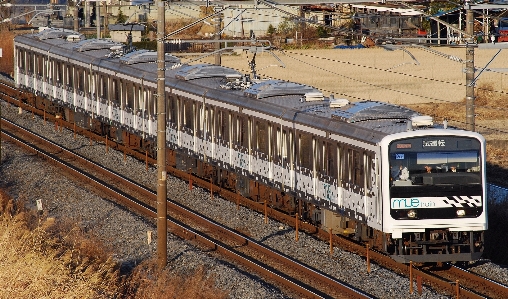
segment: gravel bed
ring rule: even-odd
[[[217,197],[211,201],[209,192],[200,188],[188,189],[188,183],[170,176],[168,180],[168,198],[179,202],[231,228],[239,228],[253,238],[272,248],[297,259],[308,265],[346,282],[379,298],[451,298],[440,294],[424,286],[421,297],[417,292],[409,295],[409,279],[371,263],[371,273],[367,272],[365,260],[358,256],[335,248],[333,255],[329,255],[329,245],[301,232],[296,243],[294,229],[271,219],[268,224],[264,224],[264,215],[241,207],[238,211],[235,204]],[[6,178],[1,184],[9,184],[11,194],[15,196],[23,196],[31,200],[42,199],[48,212],[56,217],[65,215],[82,221],[83,225],[91,227],[112,244],[117,252],[116,257],[128,266],[134,264],[147,257],[155,254],[156,244],[147,245],[147,231],[152,231],[155,240],[156,229],[153,223],[135,215],[95,195],[89,188],[57,174],[54,169],[39,159],[26,154],[7,144],[3,144],[1,176]],[[269,285],[240,267],[218,258],[210,253],[202,252],[194,246],[168,234],[168,256],[169,266],[179,271],[186,271],[205,264],[211,273],[215,273],[217,286],[230,292],[230,298],[290,298],[275,286]],[[129,157],[124,162],[123,153],[111,150],[107,154],[104,144],[93,143],[90,147],[88,139],[78,136],[75,141],[72,131],[55,132],[53,124],[48,122],[44,125],[40,118],[32,119],[31,113],[24,110],[20,116],[17,108],[0,101],[2,105],[2,115],[50,139],[140,183],[155,190],[156,170],[153,165],[146,171],[144,161],[139,161]],[[494,264],[488,262],[481,265],[484,272],[507,277],[508,271]]]

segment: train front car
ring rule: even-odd
[[[427,129],[410,131],[388,136],[382,141],[383,157],[383,165],[388,165],[383,171],[384,218],[383,232],[388,233],[387,252],[397,261],[406,263],[410,261],[421,263],[429,262],[470,261],[479,259],[483,251],[484,232],[487,228],[485,156],[485,139],[477,133],[450,129]]]

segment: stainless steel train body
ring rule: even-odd
[[[275,80],[250,81],[237,71],[219,66],[201,64],[180,66],[177,58],[167,55],[165,87],[167,106],[167,149],[175,167],[187,170],[233,189],[254,200],[268,200],[273,207],[292,213],[298,212],[302,218],[335,232],[352,236],[388,253],[397,260],[404,262],[468,261],[478,259],[483,251],[483,233],[487,228],[485,181],[485,140],[481,135],[436,124],[430,119],[405,108],[384,103],[369,101],[355,103],[326,97],[314,88],[295,83]],[[65,118],[86,127],[93,122],[100,122],[110,136],[128,145],[132,136],[138,136],[143,144],[154,145],[156,134],[156,53],[137,51],[122,55],[111,51],[122,48],[102,40],[68,41],[59,34],[43,33],[15,37],[15,79],[19,87],[29,89],[38,95],[47,107],[51,106]],[[423,173],[425,165],[433,166],[434,172]],[[453,166],[460,172],[450,172]]]

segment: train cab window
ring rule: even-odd
[[[480,184],[482,180],[481,175],[481,164],[479,151],[475,150],[450,151],[434,151],[422,152],[412,151],[414,152],[395,153],[390,155],[390,179],[393,185],[407,185],[411,186],[420,185],[437,185],[458,184],[462,185],[475,184]],[[406,170],[409,174],[402,176],[401,170]],[[406,184],[402,184],[401,181],[406,181]]]

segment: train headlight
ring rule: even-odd
[[[466,215],[466,211],[463,209],[458,209],[460,210],[456,210],[456,214],[458,217],[462,217]]]
[[[407,213],[408,218],[412,218],[413,219],[417,217],[417,212],[414,210],[409,210]]]

